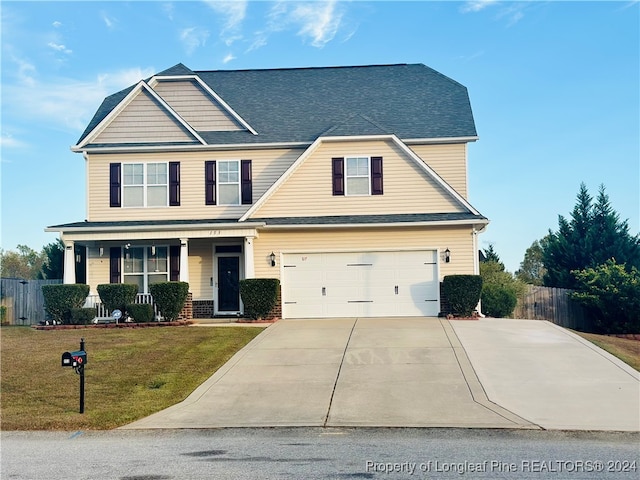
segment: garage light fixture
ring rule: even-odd
[[[274,267],[276,266],[276,257],[274,253],[275,252],[272,252],[269,257],[270,258],[271,266]]]
[[[450,261],[450,251],[448,247],[444,252],[444,259],[445,263],[449,263]]]

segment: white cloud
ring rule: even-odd
[[[188,55],[191,55],[195,50],[195,49],[205,45],[209,35],[209,31],[200,27],[190,27],[183,29],[180,33],[180,39],[185,48]]]
[[[104,10],[100,12],[100,15],[103,21],[108,29],[114,29],[117,23],[117,19],[111,16],[105,11]]]
[[[311,38],[311,45],[320,48],[324,46],[334,38],[340,26],[343,14],[337,7],[337,2],[334,0],[326,2],[320,2],[304,4],[296,4],[295,8],[291,13],[292,20],[300,25],[298,33],[301,36]]]
[[[67,54],[71,54],[73,50],[68,49],[65,45],[61,44],[57,44],[53,42],[49,42],[48,45],[51,48],[59,52],[61,52]]]
[[[314,47],[321,48],[334,39],[344,24],[343,20],[345,11],[343,5],[335,0],[328,1],[297,3],[285,1],[278,1],[271,8],[267,16],[267,26],[263,29],[255,32],[253,42],[247,51],[255,50],[267,44],[269,35],[292,28],[297,30],[297,34],[309,42]],[[344,41],[348,41],[355,32],[354,28],[346,36]]]
[[[5,96],[2,107],[16,117],[25,118],[35,125],[43,125],[53,128],[82,132],[104,98],[153,74],[155,70],[151,68],[132,68],[111,72],[102,73],[92,80],[56,77],[43,79],[32,77],[30,83],[20,82],[20,77],[16,76],[13,82],[3,85]],[[28,69],[30,73],[35,73],[35,69]]]
[[[467,2],[459,8],[463,13],[476,12],[480,11],[497,3],[497,0],[472,0]]]
[[[495,18],[498,20],[506,19],[508,27],[512,26],[524,18],[524,10],[528,7],[528,2],[499,2],[496,0],[472,0],[467,2],[459,8],[462,13],[476,13],[494,5],[498,7],[498,10]]]
[[[62,22],[58,21],[54,21],[52,24],[53,27],[58,28],[62,26]]]
[[[224,57],[223,62],[224,64],[228,63],[236,58],[233,54],[229,53]]]
[[[5,148],[22,148],[28,145],[22,141],[17,139],[10,133],[3,131],[0,137],[0,147]]]
[[[229,46],[234,42],[242,38],[241,31],[242,23],[246,15],[247,4],[247,0],[205,0],[205,3],[213,10],[225,18],[224,25],[220,33],[221,39]]]

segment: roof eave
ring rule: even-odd
[[[267,223],[262,229],[317,229],[322,228],[327,229],[349,228],[347,229],[360,228],[373,228],[406,227],[426,227],[449,226],[460,226],[469,225],[478,226],[482,225],[483,227],[489,224],[489,220],[485,218],[480,219],[448,220],[424,221],[411,222],[407,221],[376,223],[372,222],[368,223],[347,223],[325,224],[318,223],[302,224],[271,225]]]

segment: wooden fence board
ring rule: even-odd
[[[61,284],[63,280],[30,280],[11,278],[2,278],[0,281],[0,303],[7,308],[5,323],[12,325],[33,325],[45,320],[47,317],[44,307],[44,297],[42,293],[42,285],[57,284]]]
[[[528,285],[524,293],[518,300],[513,316],[516,318],[528,319],[547,320],[564,327],[577,330],[586,331],[590,330],[590,323],[585,315],[583,308],[578,304],[570,299],[569,294],[573,291],[568,289]]]

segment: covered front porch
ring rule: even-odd
[[[263,224],[241,224],[231,221],[175,221],[159,222],[85,222],[49,227],[47,231],[58,231],[65,246],[64,257],[64,283],[87,283],[90,287],[89,303],[97,303],[97,285],[107,283],[128,283],[137,284],[139,297],[149,296],[149,284],[162,281],[181,281],[189,283],[194,318],[208,318],[218,316],[242,316],[243,308],[239,293],[239,280],[255,277],[254,239],[258,236],[257,228]]]

